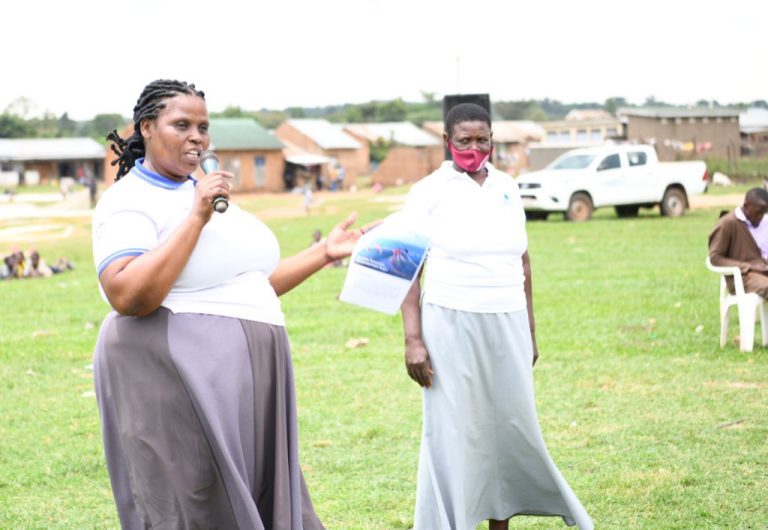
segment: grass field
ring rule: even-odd
[[[767,528],[768,520],[768,349],[757,346],[753,353],[741,353],[732,339],[724,349],[718,347],[717,277],[705,269],[706,241],[719,209],[694,211],[679,219],[660,218],[656,212],[641,212],[639,219],[617,219],[612,211],[600,212],[591,222],[575,224],[555,219],[528,224],[533,271],[538,341],[541,357],[535,369],[538,408],[544,436],[554,459],[600,529],[650,529]],[[88,220],[48,219],[34,222],[71,225],[68,239],[30,240],[49,261],[62,254],[77,262],[77,270],[46,279],[0,282],[0,529],[118,528],[101,447],[98,414],[92,390],[91,354],[100,322],[108,309],[99,297],[91,258]],[[421,415],[420,389],[408,379],[403,366],[400,320],[337,302],[345,270],[325,269],[283,298],[296,366],[302,462],[316,509],[329,529],[409,529],[412,520]],[[310,217],[268,219],[286,254],[305,248],[315,227],[326,231],[348,211],[358,209],[364,222],[387,214],[393,203],[357,196],[327,196]],[[513,528],[564,528],[559,519],[516,518]],[[290,206],[291,198],[245,201],[252,211]],[[351,349],[345,345],[350,338],[368,338],[367,346]]]

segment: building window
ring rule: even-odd
[[[696,118],[694,117],[690,117],[688,121],[689,121],[690,124],[695,124],[696,122]]]
[[[674,119],[676,124],[681,124],[682,122],[682,118],[678,117]]]
[[[661,124],[666,124],[668,123],[668,119],[666,118],[661,118]]]
[[[602,133],[600,129],[592,129],[590,132],[590,139],[595,142],[599,142],[602,141]]]
[[[722,123],[722,119],[721,117],[717,117],[716,119],[716,123]]]
[[[606,136],[609,137],[609,138],[618,136],[618,131],[616,128],[610,127],[608,128],[607,129]]]
[[[707,117],[703,117],[702,119],[702,123],[707,124],[705,123],[709,123],[709,118]]]
[[[558,133],[555,131],[549,131],[546,136],[547,142],[553,142],[551,143],[557,142],[558,137]]]
[[[563,143],[567,143],[571,141],[571,135],[570,131],[560,131],[559,133],[559,137],[558,141]]]
[[[586,142],[587,140],[587,130],[585,129],[578,129],[576,134],[576,138],[577,142]]]
[[[731,123],[735,123],[737,122],[737,118],[733,117],[731,117],[730,121]]]

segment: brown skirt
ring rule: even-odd
[[[100,409],[106,458],[121,525],[125,529],[178,529],[204,528],[274,530],[311,530],[324,529],[314,511],[299,465],[297,423],[292,364],[288,340],[283,327],[226,317],[186,313],[174,314],[163,307],[147,317],[137,318],[110,313],[102,324],[94,359],[96,393]]]

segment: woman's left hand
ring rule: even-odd
[[[353,249],[356,242],[368,231],[382,222],[380,220],[372,222],[358,229],[347,230],[357,220],[357,213],[353,212],[347,218],[337,225],[331,230],[326,238],[326,255],[329,260],[334,261],[351,255]]]

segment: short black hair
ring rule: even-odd
[[[451,137],[455,125],[459,123],[475,121],[485,122],[491,128],[491,118],[489,113],[482,107],[474,103],[460,103],[450,109],[445,118],[445,131],[448,136]]]
[[[756,187],[751,189],[746,193],[745,198],[745,202],[754,203],[760,202],[768,204],[768,191],[764,188],[760,187]]]
[[[117,159],[111,162],[112,165],[119,165],[115,182],[130,171],[137,160],[145,156],[145,147],[140,128],[143,120],[147,119],[154,120],[165,106],[164,100],[179,94],[195,95],[205,100],[204,92],[196,89],[194,84],[175,80],[158,79],[148,84],[143,90],[133,110],[134,133],[128,138],[123,140],[115,129],[107,135],[107,140],[112,142],[111,147],[112,151],[118,155]]]

